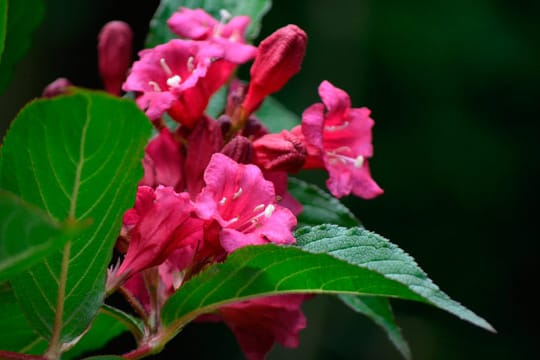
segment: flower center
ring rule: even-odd
[[[357,157],[353,157],[343,154],[343,152],[351,153],[351,149],[347,146],[343,146],[330,151],[327,151],[326,154],[330,163],[333,164],[340,163],[345,165],[352,164],[356,168],[361,168],[363,164],[365,159],[362,155],[358,155]]]
[[[240,214],[230,219],[225,226],[233,228],[238,231],[245,233],[250,232],[259,227],[264,220],[271,217],[276,209],[275,204],[259,204],[252,209],[252,214]],[[218,202],[220,206],[223,206],[230,201],[234,201],[243,195],[243,190],[240,186],[237,191],[230,198],[224,197]]]

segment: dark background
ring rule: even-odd
[[[499,332],[495,336],[438,310],[410,302],[394,301],[397,319],[412,347],[415,359],[538,359],[540,354],[536,290],[539,259],[536,215],[538,206],[539,154],[538,147],[540,85],[540,1],[531,0],[430,0],[339,0],[293,1],[277,0],[263,24],[263,35],[287,23],[296,23],[310,35],[303,70],[277,96],[298,114],[318,100],[317,85],[326,79],[349,92],[355,106],[369,106],[376,121],[374,132],[375,157],[371,161],[373,176],[385,190],[384,196],[371,201],[344,199],[368,228],[382,234],[414,256],[422,267],[447,293],[490,321]],[[25,102],[39,95],[46,84],[62,75],[77,85],[94,88],[101,87],[96,68],[96,36],[104,22],[120,18],[135,27],[137,44],[140,48],[157,1],[100,0],[88,1],[48,0],[46,17],[35,38],[34,47],[19,65],[10,87],[0,97],[1,133]],[[321,297],[307,303],[308,329],[302,332],[299,350],[274,350],[270,359],[400,359],[381,330],[367,320],[354,314],[334,299]],[[222,325],[196,325],[190,325],[159,358],[242,359],[233,337]],[[121,338],[114,346],[123,347],[127,338]]]

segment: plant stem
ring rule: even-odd
[[[34,355],[23,354],[15,352],[0,350],[0,359],[13,360],[42,360],[46,359],[42,356]]]

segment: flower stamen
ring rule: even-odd
[[[167,61],[163,58],[160,58],[160,65],[163,70],[164,70],[168,77],[174,76],[172,71],[166,62]]]

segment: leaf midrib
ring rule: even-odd
[[[58,292],[53,330],[47,353],[56,356],[60,355],[60,341],[63,325],[63,318],[66,286],[68,275],[69,261],[71,250],[71,239],[64,245],[60,274],[60,278],[58,284]],[[70,201],[70,205],[67,222],[72,222],[76,221],[76,215],[77,201],[81,180],[82,171],[85,161],[85,148],[87,132],[91,119],[90,113],[91,101],[88,97],[84,97],[87,103],[86,112],[86,118],[82,130],[79,151],[79,158],[76,169],[72,193]]]

